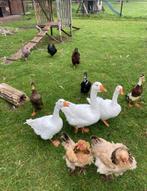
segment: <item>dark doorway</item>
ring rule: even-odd
[[[92,1],[88,1],[88,12],[91,13],[93,12],[94,6],[94,2]]]
[[[3,14],[1,6],[0,9],[0,17],[3,17]]]

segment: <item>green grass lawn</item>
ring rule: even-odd
[[[0,82],[5,82],[25,92],[30,96],[30,82],[34,80],[40,93],[43,97],[44,107],[37,117],[52,113],[54,107],[54,103],[60,98],[64,98],[73,102],[78,103],[77,99],[79,96],[79,85],[82,79],[83,72],[87,71],[92,82],[99,81],[103,83],[109,91],[101,96],[107,98],[111,98],[116,84],[123,84],[126,93],[135,85],[140,74],[147,74],[147,21],[141,18],[136,20],[121,18],[123,19],[116,18],[100,19],[96,18],[84,18],[74,19],[74,25],[82,29],[74,33],[72,38],[56,45],[58,49],[58,53],[52,58],[48,55],[46,50],[48,41],[47,36],[32,52],[27,63],[21,60],[9,65],[0,64]],[[63,158],[64,152],[63,147],[55,148],[48,141],[44,141],[34,134],[33,130],[28,126],[23,124],[30,116],[32,109],[31,104],[27,103],[23,106],[13,111],[5,101],[0,100],[0,149],[1,153],[0,160],[0,190],[5,191],[27,191],[25,190],[34,191],[96,191],[147,191],[147,185],[146,173],[147,153],[146,135],[147,129],[147,83],[145,83],[143,96],[144,104],[141,109],[132,108],[128,109],[124,96],[119,97],[119,102],[122,107],[122,112],[117,118],[110,120],[110,127],[106,128],[101,122],[91,126],[89,134],[74,134],[72,129],[65,120],[63,113],[64,124],[63,131],[65,131],[75,140],[83,138],[89,141],[92,134],[96,135],[111,141],[124,143],[129,147],[131,152],[135,157],[138,163],[137,169],[133,171],[127,171],[124,175],[107,182],[103,181],[101,177],[96,171],[96,167],[93,165],[89,166],[85,175],[70,176]],[[15,35],[4,37],[0,36],[0,57],[9,55],[14,52],[25,42],[30,40],[36,33],[35,29],[27,29],[29,30],[20,29]],[[75,71],[71,66],[71,54],[75,47],[79,48],[81,55],[81,63]],[[27,21],[24,17],[23,21],[5,24],[5,26],[14,27],[34,25],[34,19]],[[81,103],[85,103],[86,99],[82,98]],[[65,87],[62,90],[61,86]]]

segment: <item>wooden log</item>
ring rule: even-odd
[[[18,107],[19,106],[23,104],[27,101],[29,100],[28,96],[25,96],[27,95],[23,92],[14,88],[13,87],[8,85],[9,84],[1,83],[0,86],[0,97],[4,99],[10,103]]]

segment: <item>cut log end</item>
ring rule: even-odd
[[[28,101],[28,99],[26,95],[21,95],[19,98],[18,104],[19,102],[20,105],[24,104],[25,101]]]

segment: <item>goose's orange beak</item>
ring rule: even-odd
[[[69,107],[69,102],[65,101],[64,100],[63,106],[65,107]]]
[[[107,92],[107,91],[103,85],[100,85],[100,91],[103,92]]]
[[[124,89],[122,87],[120,90],[120,95],[124,95]]]

